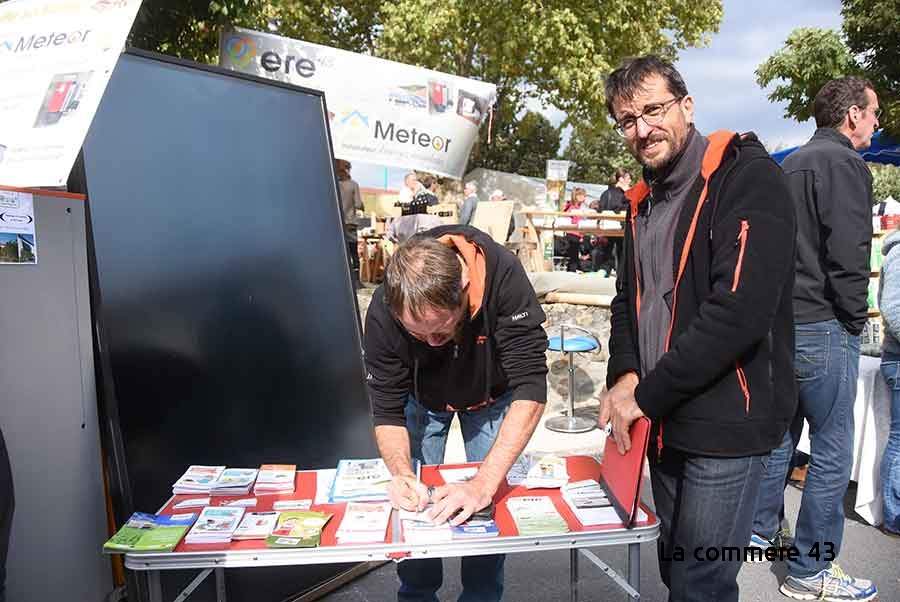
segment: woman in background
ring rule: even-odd
[[[881,474],[884,520],[882,528],[886,533],[900,535],[900,243],[900,231],[895,231],[886,237],[883,243],[882,252],[885,257],[881,273],[879,295],[879,305],[884,323],[884,338],[882,352],[881,370],[891,392],[891,426],[881,465]]]
[[[567,271],[572,272],[579,270],[582,250],[582,242],[584,237],[582,234],[571,232],[566,232],[565,236],[567,244],[566,251],[566,255],[568,258]],[[589,208],[585,203],[586,197],[586,190],[577,186],[573,191],[571,197],[564,206],[563,213],[577,213],[585,211]],[[571,219],[573,227],[577,227],[579,217],[573,216]]]

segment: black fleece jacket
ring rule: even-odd
[[[653,370],[641,379],[634,393],[640,409],[653,420],[658,451],[665,446],[700,455],[734,457],[767,453],[779,444],[796,407],[793,361],[793,325],[791,301],[794,259],[795,215],[783,173],[753,136],[731,138],[719,167],[710,175],[708,199],[700,206],[692,238],[689,231],[705,180],[699,177],[682,208],[675,236],[672,271],[677,275],[683,247],[688,249],[684,271],[675,291],[670,345]],[[629,207],[625,223],[624,263],[617,280],[617,293],[611,305],[611,332],[607,384],[610,388],[626,372],[640,373],[636,304],[638,295],[631,224],[633,207]]]
[[[483,290],[478,309],[468,317],[455,341],[437,348],[412,337],[392,314],[386,303],[382,286],[374,294],[367,313],[365,331],[365,359],[368,389],[375,425],[405,425],[404,409],[408,396],[412,395],[427,408],[437,411],[472,407],[508,392],[512,393],[513,400],[529,400],[545,403],[547,394],[545,353],[548,339],[542,325],[545,318],[533,288],[517,258],[483,232],[473,227],[459,225],[439,227],[416,235],[440,239],[449,235],[462,235],[466,242],[478,248],[484,257],[484,281],[470,284],[470,291]]]
[[[796,277],[794,292],[795,323],[813,323],[837,318],[848,332],[858,336],[867,320],[871,241],[873,233],[871,216],[872,198],[872,176],[864,160],[855,150],[847,137],[831,128],[819,128],[809,142],[786,158],[783,165],[795,203],[798,227]]]

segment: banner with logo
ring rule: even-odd
[[[408,169],[416,169],[459,179],[463,176],[469,154],[481,123],[496,100],[496,85],[413,66],[251,30],[237,29],[222,33],[220,40],[220,66],[322,91],[325,95],[335,156],[350,161],[356,160]]]
[[[0,184],[19,187],[36,186],[61,186],[65,184],[141,3],[141,0],[13,0],[0,4],[0,149]]]

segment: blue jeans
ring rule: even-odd
[[[854,430],[853,407],[856,397],[859,362],[859,337],[848,333],[837,320],[795,325],[795,371],[799,394],[798,417],[783,439],[781,446],[771,452],[761,487],[753,531],[771,540],[780,527],[778,517],[783,501],[785,480],[793,451],[799,438],[803,417],[808,421],[811,455],[795,532],[795,545],[800,552],[799,559],[787,561],[789,575],[796,577],[809,577],[828,567],[831,561],[839,555],[843,536],[844,520],[843,499],[850,479]],[[810,556],[818,544],[819,559]]]
[[[724,547],[736,547],[742,552],[750,538],[753,514],[766,456],[723,458],[697,456],[666,448],[659,463],[651,458],[650,469],[655,507],[661,529],[657,546],[661,578],[669,590],[669,601],[737,602],[739,593],[736,578],[743,562],[743,554],[732,555],[730,561],[723,561],[721,555]],[[714,547],[720,555],[714,559],[705,554]],[[676,548],[682,548],[684,557],[675,559]],[[694,554],[698,547],[705,548],[699,552],[701,561]]]
[[[891,425],[887,444],[883,456],[880,473],[882,485],[884,528],[896,533],[900,533],[900,355],[885,352],[882,357],[881,371],[891,391]]]
[[[409,433],[412,457],[425,464],[439,464],[443,462],[447,439],[454,412],[434,411],[427,409],[410,396],[405,409],[407,429]],[[470,412],[464,411],[458,412],[467,459],[471,462],[482,461],[488,454],[498,433],[503,419],[512,401],[512,394],[505,394],[487,406]],[[504,555],[485,555],[481,556],[466,556],[461,559],[461,577],[463,588],[459,602],[484,602],[501,600],[503,592],[503,573]],[[441,558],[403,561],[396,566],[401,583],[398,595],[398,602],[437,602],[436,593],[442,585],[443,572]]]

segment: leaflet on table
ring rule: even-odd
[[[524,483],[527,488],[558,488],[567,483],[569,478],[566,468],[566,460],[554,454],[546,454],[538,456],[529,455],[530,462],[528,472]]]
[[[202,507],[206,506],[210,504],[211,498],[206,497],[204,498],[191,498],[180,501],[173,505],[173,509],[183,509],[195,507]]]
[[[273,508],[276,510],[310,510],[313,501],[309,499],[300,499],[298,500],[278,500],[273,503]]]
[[[335,503],[350,501],[384,501],[388,499],[387,487],[391,480],[391,475],[381,457],[374,459],[347,459],[339,461],[330,496],[330,502]]]
[[[567,483],[561,487],[561,496],[572,506],[578,508],[587,508],[608,507],[613,506],[605,490],[596,480],[590,479]]]
[[[232,536],[233,541],[234,540],[264,539],[270,535],[275,526],[280,513],[277,511],[270,511],[266,512],[254,512],[246,513]]]
[[[429,522],[423,522],[415,520],[403,520],[401,522],[403,537],[403,541],[410,543],[438,543],[452,541],[453,537],[453,532],[450,524],[446,522],[440,525],[436,525]]]
[[[470,520],[457,526],[451,526],[448,521],[437,525],[428,517],[433,506],[429,504],[420,512],[402,510],[398,511],[398,517],[401,521],[405,541],[412,543],[432,543],[449,541],[453,539],[470,539],[494,537],[500,534],[494,520]]]
[[[534,535],[564,533],[569,531],[568,525],[556,509],[550,497],[542,496],[530,497],[515,497],[507,499],[506,505],[515,523],[520,535]]]
[[[258,500],[254,497],[250,498],[242,498],[230,500],[217,500],[219,506],[238,506],[247,508],[248,507],[256,507]]]
[[[389,502],[372,503],[360,502],[348,502],[340,525],[336,533],[337,543],[367,543],[384,541],[391,515],[392,507]]]
[[[173,485],[173,493],[179,494],[204,493],[208,493],[212,486],[225,470],[226,466],[216,466],[192,465],[187,470]]]
[[[104,551],[115,552],[172,551],[197,518],[197,513],[189,513],[170,515],[158,515],[137,512],[133,514],[118,532],[103,545]]]
[[[315,505],[331,504],[330,498],[331,492],[333,486],[336,473],[336,469],[323,469],[315,471],[316,481],[316,491],[314,501]]]
[[[477,473],[479,467],[463,467],[465,468],[447,469],[439,469],[439,472],[445,483],[459,483],[471,480]]]
[[[295,486],[296,464],[264,464],[260,466],[254,489],[254,494],[294,492]]]
[[[585,526],[614,525],[620,525],[622,521],[603,487],[595,480],[588,479],[567,484],[561,488],[562,497],[580,523]],[[637,520],[646,520],[648,515],[639,509]]]
[[[451,528],[453,539],[474,539],[495,537],[499,535],[499,530],[494,520],[470,520],[462,524]]]
[[[238,495],[247,494],[253,486],[258,473],[258,469],[240,468],[227,468],[213,484],[210,490],[210,495]]]
[[[331,517],[330,513],[310,511],[285,511],[280,513],[275,527],[266,539],[266,547],[276,548],[317,547],[320,542],[322,529]]]
[[[242,518],[245,511],[243,507],[214,507],[208,506],[203,509],[195,524],[188,533],[185,539],[185,543],[220,543],[230,541]]]
[[[516,486],[523,483],[528,473],[529,464],[526,454],[521,454],[511,467],[507,475],[507,481],[510,486]]]

